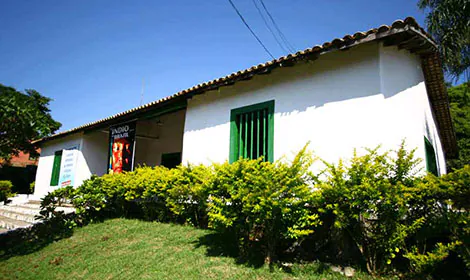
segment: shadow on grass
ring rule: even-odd
[[[195,248],[199,248],[202,247],[206,248],[206,255],[216,257],[227,257],[235,259],[237,264],[242,264],[251,267],[256,268],[261,268],[264,264],[264,258],[262,254],[263,249],[259,246],[251,246],[251,248],[245,252],[239,252],[238,241],[235,235],[230,233],[221,233],[213,232],[200,237],[194,243]]]
[[[235,234],[212,232],[198,238],[194,243],[195,248],[200,248],[202,247],[206,249],[206,256],[215,257],[226,257],[234,259],[236,264],[242,265],[256,269],[263,267],[265,265],[263,252],[265,251],[262,244],[258,243],[252,243],[246,252],[240,252],[238,246],[238,241]],[[284,272],[296,277],[302,277],[302,275],[323,275],[331,273],[330,264],[319,261],[321,260],[304,259],[287,255],[282,255],[281,250],[277,254],[280,258],[269,266],[271,271],[276,270],[281,270]]]
[[[61,239],[70,237],[73,233],[73,229],[62,219],[51,219],[34,225],[28,228],[20,228],[0,234],[0,260],[5,260],[14,256],[24,255],[32,253],[44,247],[53,242]]]

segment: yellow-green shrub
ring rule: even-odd
[[[177,168],[170,170],[168,186],[166,190],[167,197],[166,200],[166,204],[175,216],[179,217],[179,220],[193,225],[199,227],[207,227],[208,221],[207,216],[208,198],[213,186],[215,175],[214,168],[202,165],[189,165],[185,166],[178,166]]]
[[[414,151],[406,152],[403,144],[394,156],[388,152],[380,153],[378,149],[370,150],[365,156],[359,156],[355,153],[349,164],[345,164],[341,161],[337,164],[328,164],[325,172],[326,178],[316,184],[320,191],[319,200],[319,209],[322,213],[333,216],[335,227],[341,230],[353,240],[362,256],[368,271],[374,274],[387,269],[397,255],[404,249],[406,238],[416,231],[424,222],[424,217],[417,217],[413,220],[407,218],[409,213],[409,189],[415,187],[419,180],[416,176],[418,160],[414,159]]]
[[[81,224],[108,216],[131,216],[167,222],[187,223],[199,227],[209,227],[221,232],[233,232],[237,237],[240,254],[248,253],[253,248],[262,249],[266,262],[270,263],[275,259],[281,245],[292,248],[294,241],[307,237],[317,239],[315,231],[328,232],[339,231],[353,239],[362,259],[355,264],[365,264],[370,273],[377,274],[399,270],[412,273],[409,278],[435,273],[438,267],[450,259],[461,259],[470,269],[470,219],[469,215],[470,187],[470,166],[441,177],[417,175],[417,162],[413,151],[407,152],[403,144],[395,153],[389,152],[380,153],[377,148],[362,156],[355,155],[350,161],[336,164],[326,164],[326,168],[318,177],[308,171],[313,161],[312,156],[303,148],[291,163],[281,160],[273,163],[256,160],[241,159],[233,163],[214,164],[210,166],[182,166],[172,169],[161,167],[138,167],[135,171],[98,177],[94,176],[73,191],[56,191],[43,199],[45,213],[54,213],[55,207],[61,196],[67,195],[77,209],[77,223]],[[453,271],[463,270],[460,262]]]
[[[12,181],[2,180],[0,182],[0,202],[5,202],[9,199],[8,198],[14,195],[11,190],[12,190],[13,186],[11,182]]]
[[[308,170],[313,160],[304,148],[295,158],[292,163],[278,161],[274,163],[261,161],[262,159],[255,160],[241,159],[232,164],[215,165],[215,173],[214,188],[210,195],[209,212],[209,223],[210,227],[220,230],[233,232],[237,235],[242,253],[255,242],[259,242],[264,246],[265,260],[268,264],[275,259],[275,253],[279,242],[286,239],[294,240],[312,233],[319,223],[318,216],[311,208],[315,194],[309,185],[311,177]]]

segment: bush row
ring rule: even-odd
[[[399,271],[420,275],[432,273],[447,262],[463,270],[470,268],[469,240],[470,166],[439,178],[431,175],[419,176],[418,161],[414,157],[414,151],[408,152],[403,145],[395,152],[379,152],[379,149],[369,150],[362,157],[355,153],[350,161],[333,164],[324,162],[326,168],[316,175],[308,171],[315,159],[304,147],[291,163],[281,159],[273,163],[259,160],[241,159],[233,163],[214,164],[210,166],[190,165],[169,169],[162,167],[141,167],[132,172],[90,178],[76,189],[70,188],[60,189],[43,199],[43,216],[50,216],[59,200],[70,199],[77,210],[76,222],[80,224],[110,216],[137,217],[164,222],[174,222],[190,224],[197,227],[214,229],[222,233],[229,232],[235,235],[241,256],[247,255],[252,248],[261,248],[266,262],[270,264],[287,251],[304,250],[319,251],[302,245],[315,238],[321,243],[324,237],[340,236],[351,241],[353,249],[360,257],[356,264],[363,265],[371,274],[378,274]]]
[[[10,182],[12,181],[4,180],[0,180],[0,204],[1,202],[5,203],[8,199],[10,197],[14,196],[14,193],[12,192],[13,184]]]

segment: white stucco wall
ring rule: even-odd
[[[161,155],[167,153],[176,153],[182,151],[182,146],[185,115],[185,110],[181,110],[173,113],[163,115],[157,118],[137,123],[137,135],[152,136],[152,138],[138,137],[136,139],[135,167],[144,165],[149,166],[161,165]],[[157,121],[161,124],[156,126]]]
[[[335,162],[340,158],[351,156],[354,148],[381,146],[385,149],[396,149],[404,138],[409,148],[418,148],[417,156],[424,157],[424,149],[423,130],[427,108],[429,108],[420,61],[417,57],[393,47],[385,48],[378,43],[371,43],[348,50],[324,55],[315,61],[291,67],[277,69],[268,75],[256,76],[250,80],[199,95],[188,101],[183,143],[183,162],[200,163],[222,162],[228,159],[229,154],[230,124],[230,113],[231,109],[275,99],[274,136],[274,159],[284,156],[290,158],[309,141],[309,147],[317,155],[327,161]],[[441,145],[436,143],[436,149],[443,161]]]
[[[80,145],[77,159],[76,168],[82,170],[87,168],[84,158],[81,152],[82,144],[82,134],[73,134],[73,135],[44,143],[41,147],[41,154],[38,163],[38,167],[36,175],[35,184],[34,197],[39,198],[56,189],[60,186],[50,186],[50,182],[52,173],[55,152],[65,149],[69,149],[75,146]],[[83,179],[82,174],[75,174],[75,182],[80,183]]]
[[[50,186],[50,182],[52,173],[54,158],[54,153],[61,150],[68,149],[75,146],[79,146],[78,154],[75,169],[74,186],[76,187],[80,185],[93,174],[102,175],[106,173],[108,150],[108,134],[100,131],[90,132],[85,134],[81,133],[74,134],[66,137],[44,143],[41,147],[41,154],[38,163],[38,167],[36,175],[34,197],[39,198],[52,191],[60,187],[58,186]]]
[[[384,47],[380,46],[380,73],[382,85],[382,91],[385,96],[391,96],[387,114],[391,116],[396,115],[394,131],[406,137],[407,142],[411,147],[416,148],[416,156],[423,159],[422,168],[425,169],[425,154],[424,137],[426,136],[433,145],[436,153],[439,172],[442,174],[446,173],[445,159],[443,150],[434,118],[432,112],[425,85],[423,73],[419,56],[412,54],[405,50],[398,50],[396,46],[390,47]]]
[[[445,173],[445,158],[426,91],[420,60],[417,56],[395,47],[384,47],[374,42],[345,51],[339,51],[324,55],[315,61],[273,70],[272,74],[256,76],[250,80],[241,82],[196,96],[188,102],[188,109],[159,117],[163,125],[147,126],[142,122],[137,124],[137,135],[157,135],[159,139],[137,138],[135,159],[137,164],[160,165],[161,153],[183,152],[183,162],[210,164],[228,160],[230,144],[230,110],[237,108],[271,100],[275,100],[274,131],[274,158],[286,157],[290,160],[307,142],[316,155],[329,162],[335,162],[340,158],[351,157],[354,148],[382,146],[383,149],[396,149],[404,138],[409,148],[417,148],[416,155],[421,158],[425,158],[424,135],[434,144],[441,174]],[[84,134],[79,133],[43,143],[36,178],[35,197],[40,197],[57,188],[50,186],[50,182],[55,151],[80,145],[75,176],[76,187],[93,174],[101,175],[106,173],[108,150],[108,133],[99,131]],[[313,169],[321,167],[318,163]],[[425,170],[425,161],[421,165]]]
[[[78,172],[80,177],[87,179],[92,175],[96,175],[100,176],[107,173],[109,148],[109,133],[103,130],[86,133],[83,136],[83,146],[81,150],[86,163],[86,168],[81,168]]]
[[[59,188],[59,186],[50,186],[52,172],[55,152],[65,149],[69,149],[75,146],[79,146],[77,161],[76,166],[74,186],[76,187],[82,184],[83,181],[89,178],[94,174],[100,176],[107,173],[109,146],[109,134],[106,129],[83,133],[78,133],[51,141],[45,142],[41,147],[41,154],[39,159],[35,185],[34,198],[39,199],[49,192]],[[162,153],[173,153],[182,151],[182,143],[185,115],[185,111],[181,110],[170,114],[163,115],[158,118],[162,125],[148,125],[151,123],[156,123],[157,119],[137,123],[136,135],[149,135],[158,136],[159,140],[142,137],[137,137],[135,160],[136,160],[136,166],[143,165],[154,166],[160,164]]]

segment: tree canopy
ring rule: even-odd
[[[470,91],[468,82],[460,85],[448,88],[448,92],[450,104],[450,109],[456,133],[458,149],[459,149],[459,154],[458,158],[447,161],[450,169],[456,169],[461,168],[465,165],[470,163]]]
[[[457,78],[465,73],[467,83],[470,77],[470,2],[467,0],[419,0],[418,5],[421,9],[429,11],[426,18],[426,22],[428,31],[435,39],[439,46],[445,69],[452,77]]]
[[[0,158],[8,160],[12,155],[16,155],[20,152],[30,153],[32,155],[37,155],[36,148],[31,142],[54,133],[61,127],[61,123],[54,120],[50,114],[49,103],[52,99],[44,96],[32,89],[28,89],[23,93],[12,87],[5,86],[0,83]]]

